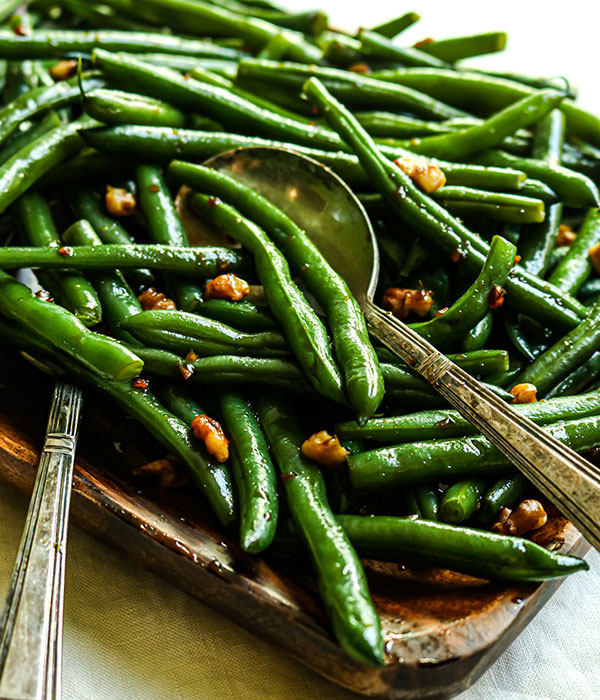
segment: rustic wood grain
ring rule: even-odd
[[[371,697],[414,700],[450,698],[467,688],[489,667],[556,590],[559,583],[499,585],[441,570],[417,570],[382,562],[366,562],[373,597],[381,616],[386,639],[387,664],[379,671],[355,662],[339,649],[329,632],[306,566],[297,567],[296,557],[274,556],[263,558],[249,556],[218,529],[200,495],[188,487],[165,492],[131,476],[132,469],[165,453],[140,427],[87,391],[72,500],[72,521],[92,535],[112,545],[142,567],[153,572],[264,639],[269,640],[318,673],[347,688]],[[0,386],[0,479],[27,494],[32,489],[52,383],[31,374],[19,363],[8,367],[3,363],[4,384]],[[576,530],[556,512],[536,535],[537,541],[580,556],[589,548]]]

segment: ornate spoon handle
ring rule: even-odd
[[[44,445],[5,609],[1,620],[0,653],[0,699],[5,700],[59,700],[61,696],[61,665],[64,574],[68,518],[76,441],[82,397],[79,388],[62,380],[56,380]]]
[[[365,302],[364,309],[370,332],[423,376],[455,408],[474,425],[504,454],[576,525],[596,549],[600,549],[600,470],[543,430],[457,366],[410,328],[370,302]]]

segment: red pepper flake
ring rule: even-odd
[[[190,80],[192,78],[191,74],[187,73],[183,75],[183,78],[186,80]]]
[[[522,257],[519,255],[515,255],[514,262],[515,266],[516,265],[521,261]]]
[[[292,472],[285,472],[287,473],[282,473],[281,478],[282,482],[286,483],[296,478],[297,476],[298,475]]]
[[[315,106],[312,107],[313,114],[318,115],[319,113],[319,111],[317,107]]]
[[[178,366],[179,371],[182,375],[183,379],[187,381],[194,373],[194,368],[192,367],[188,364],[182,364]]]
[[[190,350],[187,354],[185,358],[186,362],[194,362],[199,359],[199,356],[192,350]]]
[[[26,36],[29,34],[28,33],[26,29],[23,25],[24,24],[20,23],[14,26],[13,27],[13,32],[18,36]]]
[[[498,285],[494,285],[491,290],[489,296],[489,306],[491,310],[495,310],[499,308],[503,305],[504,301],[504,297],[506,294],[506,290]]]
[[[221,200],[217,197],[212,196],[208,198],[208,202],[207,202],[209,207],[214,208],[218,206],[221,202]]]
[[[64,257],[68,257],[72,255],[74,250],[70,247],[68,246],[64,246],[60,248],[59,247],[58,252],[59,254]]]
[[[351,65],[348,69],[349,71],[357,73],[357,74],[366,75],[370,74],[372,71],[371,67],[365,63],[356,63]]]
[[[419,48],[428,44],[434,43],[434,39],[430,37],[428,37],[424,39],[419,41],[414,44],[414,48]]]
[[[148,189],[151,193],[158,193],[160,190],[159,186],[155,184],[153,184],[149,186]]]
[[[464,258],[464,254],[461,250],[457,249],[456,249],[451,253],[450,258],[451,261],[456,263],[460,261],[460,260]]]
[[[145,393],[149,390],[149,381],[145,379],[137,377],[133,382],[131,386],[135,389],[141,391]]]
[[[54,299],[51,295],[49,291],[44,289],[39,289],[35,294],[36,297],[42,301],[50,303],[54,303]]]
[[[441,309],[435,314],[435,317],[438,317],[442,316],[448,311],[448,307],[445,307]]]

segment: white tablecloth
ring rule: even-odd
[[[75,529],[70,534],[64,648],[64,700],[282,700],[349,699],[357,696],[326,682],[282,653],[151,575],[136,569],[127,560]],[[511,38],[507,54],[482,59],[480,63],[492,69],[520,71],[543,75],[567,75],[582,88],[583,104],[600,112],[597,51],[600,10],[593,0],[536,0],[504,0],[497,4],[478,0],[426,1],[396,4],[385,0],[371,0],[367,3],[336,0],[315,0],[314,4],[327,8],[338,27],[370,26],[392,15],[416,8],[423,16],[422,24],[407,33],[407,41],[499,29],[508,29]],[[592,571],[572,576],[533,622],[473,688],[461,696],[460,700],[600,700],[600,557],[593,553],[589,558]],[[25,499],[0,486],[0,594],[7,590],[25,514]],[[306,0],[289,0],[288,5],[300,9],[314,5]]]

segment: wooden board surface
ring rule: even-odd
[[[496,659],[550,597],[560,583],[498,585],[440,570],[415,570],[396,564],[370,561],[365,562],[374,599],[385,630],[387,662],[379,671],[354,661],[339,649],[329,632],[307,566],[296,557],[275,554],[262,558],[249,556],[219,530],[200,495],[194,489],[182,488],[165,492],[131,475],[133,469],[165,453],[139,426],[99,398],[86,392],[72,503],[72,520],[81,528],[126,554],[131,560],[216,609],[235,622],[284,649],[302,663],[342,686],[371,697],[418,700],[451,698],[472,684]],[[2,356],[0,395],[0,479],[27,493],[32,489],[52,383],[16,360]],[[576,530],[557,513],[536,536],[536,542],[581,556],[589,547]]]

